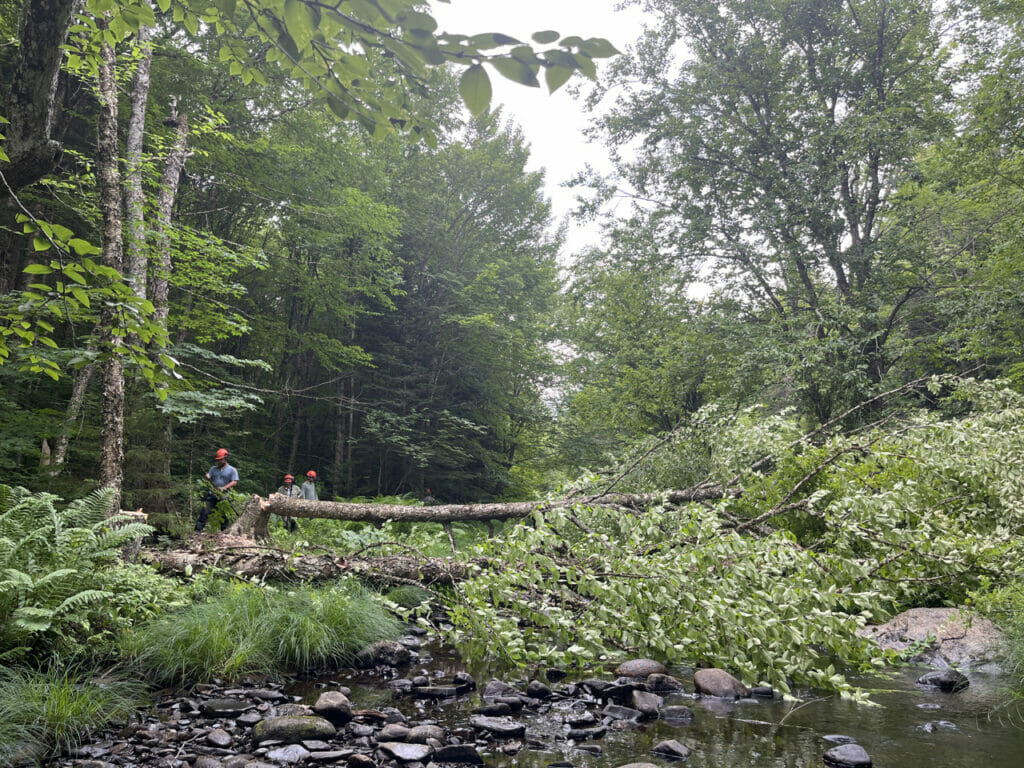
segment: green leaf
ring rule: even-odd
[[[230,19],[234,16],[236,8],[236,0],[213,0],[214,4],[225,18]]]
[[[465,70],[460,80],[460,93],[467,107],[473,115],[480,115],[488,109],[492,95],[492,87],[489,76],[482,66],[477,63]]]
[[[32,241],[33,247],[35,251],[47,251],[51,246],[50,241],[44,237],[35,236]]]
[[[308,48],[318,25],[319,15],[315,10],[301,0],[285,0],[284,9],[284,18],[288,33],[294,41],[299,51]],[[292,56],[293,60],[297,60],[298,56]]]
[[[566,68],[561,66],[550,66],[545,69],[545,78],[550,94],[556,91],[570,79],[575,70]]]
[[[548,30],[544,31],[538,31],[532,35],[532,39],[539,44],[546,45],[555,42],[559,37],[559,33],[552,30]]]
[[[498,72],[508,79],[521,84],[533,87],[539,87],[539,82],[533,69],[523,61],[515,58],[502,56],[493,58],[489,62]]]
[[[78,255],[84,256],[92,254],[94,255],[100,253],[100,248],[81,238],[73,238],[68,241],[68,246],[72,248]]]
[[[470,48],[482,50],[490,49],[512,45],[517,45],[522,42],[517,39],[501,33],[483,33],[468,37],[467,44]]]
[[[42,264],[29,264],[23,271],[27,274],[43,275],[50,274],[54,271],[50,266]]]
[[[589,38],[578,46],[582,52],[593,58],[608,58],[621,54],[607,39],[601,38]]]
[[[91,306],[88,294],[85,290],[77,286],[69,286],[69,291],[81,304],[87,308]]]

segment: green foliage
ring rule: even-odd
[[[636,516],[586,508],[534,514],[533,525],[514,526],[502,540],[482,543],[472,554],[496,559],[497,567],[479,569],[450,610],[457,628],[452,636],[470,652],[501,653],[508,661],[592,664],[631,654],[649,655],[672,663],[704,662],[726,667],[750,682],[761,680],[788,692],[792,683],[856,693],[838,669],[869,670],[885,664],[885,656],[855,634],[859,626],[911,606],[960,602],[986,579],[1006,578],[1024,572],[1024,474],[1024,399],[996,385],[967,381],[951,396],[970,399],[975,414],[951,421],[926,412],[904,414],[897,427],[823,439],[818,445],[799,440],[786,444],[794,428],[781,417],[768,431],[756,420],[728,431],[727,450],[712,452],[707,464],[711,478],[737,478],[744,493],[713,505],[655,506]],[[750,459],[768,447],[773,459],[750,471]]]
[[[44,671],[32,671],[24,668],[8,667],[0,669],[0,760],[6,765],[18,764],[69,751],[80,745],[94,731],[109,722],[129,719],[144,702],[143,686],[139,683],[126,681],[110,673],[94,673],[84,669],[64,669],[54,666]]]
[[[274,589],[249,585],[232,585],[204,602],[139,626],[124,636],[124,653],[138,664],[144,675],[159,682],[201,683],[216,678],[235,679],[247,673],[280,674],[289,671],[309,671],[349,662],[360,649],[376,640],[396,637],[401,626],[371,594],[346,581],[318,591],[305,587]]]
[[[104,640],[116,626],[148,612],[145,606],[154,600],[153,581],[144,576],[137,580],[131,568],[111,568],[120,556],[122,545],[152,532],[149,526],[108,516],[112,495],[109,491],[100,491],[58,508],[59,499],[51,494],[32,494],[24,489],[0,485],[0,656],[9,659],[29,659],[41,664],[49,655],[82,652],[82,645]],[[121,615],[112,612],[118,605]],[[117,594],[123,585],[125,593]]]
[[[991,582],[986,581],[978,592],[972,596],[975,606],[1002,629],[1005,638],[1003,667],[1011,677],[1014,693],[1019,697],[1024,697],[1024,580],[1017,579],[999,588],[993,588]]]

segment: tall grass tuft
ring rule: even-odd
[[[369,593],[352,582],[340,582],[321,591],[303,587],[288,591],[276,591],[251,585],[237,585],[210,599],[137,628],[125,637],[124,652],[139,663],[144,675],[160,683],[184,683],[205,682],[214,678],[235,679],[246,674],[275,674],[288,671],[299,672],[312,671],[349,662],[361,648],[374,641],[398,636],[401,624]]]
[[[46,756],[70,750],[81,744],[92,732],[109,722],[127,720],[144,701],[144,686],[140,683],[122,680],[111,675],[73,669],[38,671],[22,668],[0,668],[0,766],[37,761]]]

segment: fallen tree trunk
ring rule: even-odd
[[[230,534],[260,540],[268,539],[268,521],[271,513],[294,518],[314,518],[368,522],[379,524],[386,522],[425,522],[442,523],[518,519],[527,517],[539,508],[565,508],[579,504],[616,509],[639,509],[663,500],[673,503],[720,499],[729,495],[738,495],[738,490],[727,490],[719,486],[700,486],[692,489],[672,491],[661,494],[609,494],[596,499],[569,499],[554,503],[535,501],[433,506],[411,506],[382,504],[348,503],[294,499],[273,494],[266,500],[253,496],[236,522],[227,530]]]
[[[423,558],[408,556],[353,557],[343,558],[328,554],[297,556],[287,552],[250,543],[223,546],[208,550],[145,551],[141,558],[165,572],[183,576],[209,569],[223,570],[243,580],[323,581],[346,576],[354,576],[377,586],[390,586],[414,583],[426,586],[446,586],[466,578],[474,565],[484,565],[484,561],[459,562],[448,558]]]

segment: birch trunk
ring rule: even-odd
[[[126,245],[125,276],[136,296],[146,299],[146,274],[147,264],[145,215],[144,208],[145,197],[143,182],[144,160],[143,151],[146,111],[150,86],[150,73],[152,58],[152,47],[150,43],[150,29],[141,25],[137,37],[140,54],[131,90],[131,107],[125,148],[126,154],[125,193],[126,215]]]

